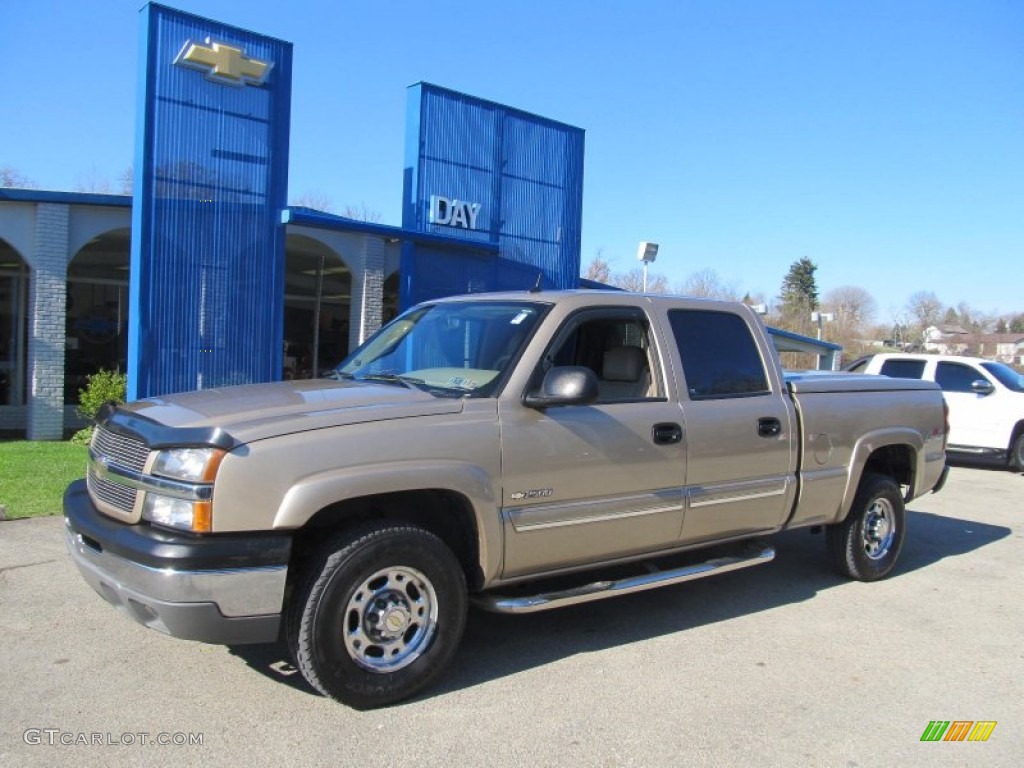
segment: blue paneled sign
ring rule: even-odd
[[[437,296],[491,290],[525,289],[540,281],[547,288],[578,288],[579,281],[584,143],[584,130],[437,86],[422,83],[412,86],[408,93],[403,225],[405,229],[497,245],[499,255],[474,253],[470,250],[441,253],[411,238],[403,244],[401,266],[401,303],[403,307]]]
[[[286,204],[292,44],[150,3],[142,11],[142,83],[139,96],[139,130],[136,150],[131,265],[128,399],[234,384],[277,380],[281,377],[284,235],[281,213]]]

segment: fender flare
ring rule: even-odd
[[[287,491],[274,515],[273,529],[297,529],[302,527],[319,511],[329,506],[347,501],[394,492],[432,490],[448,491],[468,499],[475,521],[481,569],[487,581],[500,571],[503,549],[503,534],[497,500],[501,489],[495,488],[489,474],[479,466],[452,460],[418,460],[374,463],[329,470],[302,478]]]
[[[903,427],[891,427],[871,431],[860,437],[855,444],[851,454],[846,484],[836,523],[842,523],[849,513],[867,463],[871,455],[880,449],[890,446],[906,446],[912,450],[912,469],[914,478],[922,477],[922,469],[919,465],[923,457],[925,442],[920,433],[912,429]]]

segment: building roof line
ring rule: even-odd
[[[317,228],[338,231],[358,232],[377,235],[385,238],[455,248],[473,250],[489,254],[497,254],[499,250],[498,243],[445,236],[401,227],[358,220],[301,207],[287,207],[282,213],[282,223],[300,225]]]
[[[125,195],[105,194],[82,192],[74,192],[13,188],[0,188],[0,201],[56,203],[74,205],[90,205],[128,207],[132,206],[132,195]]]

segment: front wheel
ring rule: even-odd
[[[827,544],[834,566],[846,577],[863,581],[872,581],[885,578],[894,568],[903,544],[905,529],[905,508],[899,486],[891,477],[867,473],[862,479],[846,521],[827,528]]]
[[[423,529],[394,523],[375,523],[339,537],[328,543],[306,568],[291,599],[286,624],[287,639],[297,666],[307,681],[321,693],[360,710],[384,706],[406,699],[434,681],[452,658],[462,635],[466,617],[467,595],[463,572],[452,552],[440,539]]]
[[[1017,471],[1024,472],[1024,430],[1018,434],[1012,443],[1009,456],[1009,469]]]

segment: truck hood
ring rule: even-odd
[[[240,443],[291,433],[375,421],[456,413],[463,409],[463,401],[459,399],[437,398],[423,391],[396,384],[315,379],[211,389],[149,398],[124,405],[121,409],[174,428],[219,427]]]

